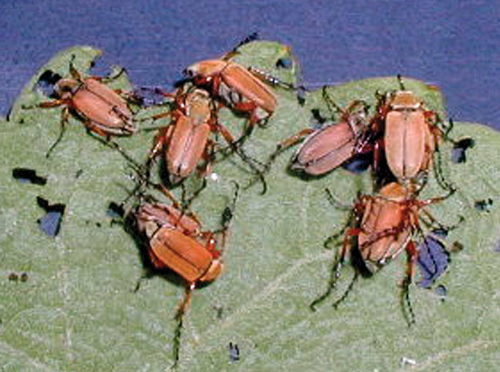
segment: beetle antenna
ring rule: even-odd
[[[443,174],[443,169],[441,152],[439,149],[438,145],[436,143],[436,148],[434,152],[435,153],[436,161],[436,165],[437,166],[433,167],[434,173],[436,180],[441,188],[444,190],[450,191],[455,189],[453,185],[448,182],[445,178]]]
[[[259,33],[255,31],[248,35],[246,38],[239,42],[239,44],[232,50],[235,50],[244,45],[257,40],[261,38],[260,37]]]
[[[328,86],[324,85],[322,88],[322,96],[333,118],[335,116],[335,112],[343,114],[345,113],[343,109],[333,101],[329,94],[327,90]]]

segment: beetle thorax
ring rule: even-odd
[[[390,102],[391,109],[395,111],[415,111],[421,108],[421,103],[416,97],[413,92],[409,91],[398,91],[394,93],[392,98]]]
[[[186,96],[185,108],[186,116],[190,117],[194,122],[195,125],[205,123],[210,119],[212,110],[211,105],[211,100],[209,95],[207,91],[198,89]]]

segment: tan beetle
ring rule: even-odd
[[[129,214],[128,218],[132,220],[137,230],[145,239],[147,252],[154,269],[160,270],[167,269],[171,270],[179,275],[185,283],[185,295],[178,308],[175,318],[178,322],[178,327],[176,333],[174,352],[175,363],[178,363],[180,331],[182,327],[183,316],[190,303],[191,293],[199,284],[214,281],[221,273],[223,266],[221,254],[226,242],[226,236],[233,213],[232,209],[236,201],[239,187],[237,185],[232,207],[227,207],[223,213],[222,222],[222,229],[218,231],[202,231],[200,221],[193,213],[182,210],[180,206],[169,191],[161,185],[153,185],[173,201],[171,205],[154,202],[142,202],[134,211]],[[220,250],[216,250],[218,234],[220,238]]]
[[[176,93],[162,93],[163,95],[174,99],[171,110],[165,113],[160,113],[150,118],[156,119],[167,116],[172,118],[169,124],[162,128],[154,140],[153,146],[148,156],[148,168],[153,159],[162,154],[164,154],[171,185],[176,184],[187,177],[204,161],[202,173],[207,175],[214,160],[216,141],[210,137],[213,133],[221,133],[227,143],[258,175],[260,171],[252,161],[237,144],[232,134],[218,121],[217,106],[208,91],[187,83],[178,89]],[[265,183],[262,177],[261,179],[265,189]]]
[[[413,92],[404,89],[400,76],[397,76],[402,90],[391,92],[381,97],[377,109],[377,116],[374,121],[380,121],[379,125],[383,127],[384,133],[383,144],[386,160],[389,168],[399,182],[404,183],[415,180],[420,173],[426,172],[432,163],[434,154],[438,147],[439,140],[444,137],[443,131],[437,126],[438,118],[436,113],[425,109],[423,103],[417,98]]]
[[[288,148],[295,145],[301,141],[304,141],[292,157],[290,168],[314,176],[323,175],[335,169],[357,155],[373,151],[374,133],[372,133],[367,113],[367,105],[362,101],[357,100],[350,103],[346,109],[342,109],[334,103],[328,94],[325,86],[323,90],[323,98],[333,116],[335,111],[339,111],[341,115],[337,122],[325,125],[318,129],[307,128],[280,143],[273,154],[269,158],[265,169],[269,171],[271,164],[278,155]]]
[[[277,105],[277,99],[270,86],[278,86],[288,89],[296,89],[293,85],[282,81],[254,67],[247,68],[230,60],[234,55],[238,53],[237,49],[242,45],[254,40],[257,36],[252,35],[220,59],[211,59],[198,62],[186,68],[184,72],[188,78],[192,80],[195,85],[206,88],[211,93],[213,97],[219,99],[233,110],[247,114],[250,118],[246,127],[249,132],[256,123],[263,123],[275,112]],[[286,47],[288,54],[290,49]]]
[[[340,269],[349,253],[355,269],[355,275],[348,289],[340,299],[334,303],[335,308],[344,299],[359,275],[369,276],[405,250],[408,258],[405,278],[402,282],[402,301],[406,300],[409,313],[409,317],[404,306],[403,307],[405,317],[409,324],[414,323],[414,316],[409,302],[408,289],[414,275],[415,263],[418,256],[417,246],[412,237],[417,234],[424,237],[419,223],[425,216],[427,224],[435,224],[442,228],[450,229],[454,227],[445,227],[437,222],[433,216],[425,207],[443,201],[454,193],[453,188],[447,195],[423,200],[418,199],[418,190],[415,184],[411,184],[407,187],[395,182],[384,185],[377,195],[362,195],[355,204],[351,214],[354,219],[354,226],[345,230],[343,246],[335,266],[335,275],[326,293],[314,301],[311,305],[312,309],[329,295],[336,281],[340,275]]]
[[[47,158],[63,136],[64,130],[71,111],[82,119],[84,124],[89,131],[96,133],[105,137],[109,140],[110,136],[128,136],[133,134],[137,131],[133,123],[133,115],[125,99],[120,96],[117,91],[112,90],[102,82],[103,78],[97,77],[93,77],[83,78],[73,65],[74,55],[70,62],[70,72],[71,78],[64,78],[59,80],[55,85],[54,90],[58,99],[37,104],[37,107],[46,108],[51,108],[61,106],[65,106],[63,111],[61,124],[62,128],[59,137],[46,154]]]

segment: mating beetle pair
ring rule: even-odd
[[[444,138],[444,133],[437,125],[439,119],[437,114],[424,108],[423,104],[412,91],[405,90],[400,77],[398,77],[401,89],[383,95],[377,94],[378,100],[375,115],[370,118],[368,114],[368,105],[363,101],[358,100],[351,102],[345,110],[335,104],[324,87],[322,91],[323,98],[333,117],[335,110],[341,114],[337,122],[325,125],[317,129],[307,128],[279,144],[267,163],[267,171],[277,155],[286,149],[302,141],[302,144],[292,157],[290,169],[312,176],[321,176],[335,169],[360,155],[372,154],[373,160],[373,172],[376,178],[382,177],[384,158],[392,175],[389,177],[403,183],[414,182],[429,169],[440,139]]]

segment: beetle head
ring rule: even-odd
[[[223,69],[227,66],[229,62],[221,60],[206,60],[194,64],[188,67],[184,71],[184,73],[187,77],[192,78],[200,77],[205,78],[216,75],[221,73]]]
[[[80,84],[81,83],[74,79],[60,79],[56,84],[54,88],[55,92],[59,97],[63,99],[67,98],[71,98],[75,91],[79,86]]]

